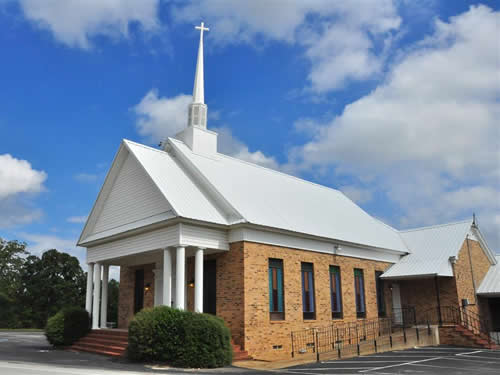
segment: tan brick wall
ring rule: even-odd
[[[423,319],[430,310],[437,311],[437,296],[434,276],[430,278],[423,278],[411,280],[397,281],[400,286],[402,307],[415,307],[417,320]],[[456,286],[455,279],[452,277],[439,277],[438,282],[441,306],[458,306]]]
[[[154,264],[144,265],[131,267],[121,266],[120,271],[119,301],[118,306],[118,328],[128,328],[129,323],[134,314],[134,297],[135,271],[138,269],[144,269],[144,284],[150,284],[150,289],[148,292],[144,292],[144,307],[152,307],[154,304],[154,272],[153,274]]]
[[[356,321],[356,315],[354,293],[354,268],[359,268],[364,270],[365,290],[367,319],[378,318],[376,299],[375,270],[383,271],[389,267],[391,263],[380,262],[280,247],[255,243],[245,242],[243,246],[244,252],[244,270],[245,300],[244,317],[245,325],[244,332],[245,336],[244,347],[251,355],[262,358],[272,355],[275,359],[279,356],[290,357],[291,345],[290,332],[307,328],[326,326],[343,320],[332,320],[331,315],[329,273],[329,265],[336,265],[340,266],[343,303],[344,321]],[[269,310],[268,258],[283,259],[284,282],[285,321],[270,321]],[[302,309],[301,262],[314,263],[314,274],[316,309],[316,320],[303,320]],[[283,350],[272,350],[273,345],[283,345]],[[387,309],[391,309],[389,296],[388,303]]]
[[[454,272],[456,281],[458,304],[461,304],[461,300],[467,298],[472,306],[468,306],[468,310],[479,314],[479,303],[475,300],[474,286],[472,279],[472,274],[473,274],[476,287],[477,289],[485,276],[491,264],[478,241],[470,240],[464,242],[458,255],[458,260],[454,267]],[[471,270],[471,266],[470,259],[472,260],[472,272]],[[470,258],[469,257],[469,249],[470,251]]]

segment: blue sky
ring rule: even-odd
[[[209,112],[208,127],[220,132],[220,151],[339,189],[369,212],[399,229],[467,219],[474,211],[491,247],[500,253],[500,138],[498,122],[500,89],[499,34],[500,15],[498,2],[379,0],[337,1],[327,0],[295,1],[273,0],[246,2],[223,0],[177,1],[145,0],[50,0],[0,0],[0,238],[25,240],[36,254],[52,247],[71,252],[84,260],[84,251],[74,246],[122,137],[152,145],[186,125],[186,108],[191,95],[199,33],[192,27],[202,20],[211,28],[205,39],[205,96]]]

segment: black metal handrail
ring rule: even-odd
[[[441,306],[427,310],[422,316],[423,319],[419,320],[422,323],[426,322],[432,324],[438,324],[439,326],[452,325],[460,325],[477,335],[482,336],[491,346],[492,340],[489,330],[489,321],[481,318],[479,314],[471,311],[467,311],[466,308],[453,306]]]
[[[372,343],[376,349],[377,343],[377,339],[382,336],[390,337],[391,347],[392,345],[392,334],[396,332],[401,332],[406,343],[406,333],[410,324],[414,325],[414,310],[405,321],[405,324],[393,324],[394,317],[380,318],[353,322],[339,323],[334,324],[324,327],[316,328],[312,328],[291,332],[292,358],[296,354],[315,353],[319,361],[319,353],[326,353],[336,351],[340,353],[341,349],[349,347],[356,348],[359,355],[360,349],[360,345],[364,343]],[[416,327],[416,334],[418,338],[418,327]],[[430,333],[430,326],[428,330]]]
[[[392,308],[392,317],[391,315],[393,325],[397,326],[401,326],[410,327],[416,324],[416,312],[415,307],[411,306],[406,307],[396,308]]]

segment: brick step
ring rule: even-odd
[[[93,348],[101,350],[107,350],[119,352],[124,352],[127,348],[127,346],[121,345],[113,345],[97,343],[91,343],[78,341],[73,345],[81,346],[79,347],[84,347]]]
[[[94,336],[89,335],[80,339],[80,341],[87,342],[110,344],[128,345],[128,340],[117,339]]]
[[[69,349],[69,350],[76,351],[80,351],[92,353],[116,357],[122,356],[124,352],[120,351],[102,350],[101,349],[91,348],[87,346],[83,346],[74,344]]]
[[[252,359],[252,357],[248,355],[249,354],[245,351],[241,351],[243,352],[233,353],[233,361],[250,360]]]
[[[107,329],[100,329],[98,330],[91,330],[90,334],[100,335],[105,336],[115,336],[124,337],[128,338],[128,331],[122,331]]]

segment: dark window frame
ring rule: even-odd
[[[315,294],[314,271],[314,267],[312,263],[302,262],[301,265],[302,304],[303,316],[304,320],[316,320],[316,310],[315,305],[316,301]]]
[[[365,292],[364,273],[362,269],[354,268],[354,286],[355,294],[356,314],[357,318],[366,318],[366,297]]]
[[[376,291],[377,306],[378,316],[381,317],[386,317],[387,313],[386,312],[385,293],[384,288],[385,290],[384,280],[380,278],[383,273],[383,271],[375,271]]]
[[[285,320],[285,303],[284,282],[283,259],[269,258],[268,263],[269,291],[269,312],[270,320],[274,321]]]
[[[331,305],[332,319],[343,319],[342,291],[341,274],[340,266],[329,266],[330,282],[330,293]],[[336,290],[334,295],[334,286]],[[338,307],[335,310],[335,305]],[[335,279],[335,284],[333,283]]]

